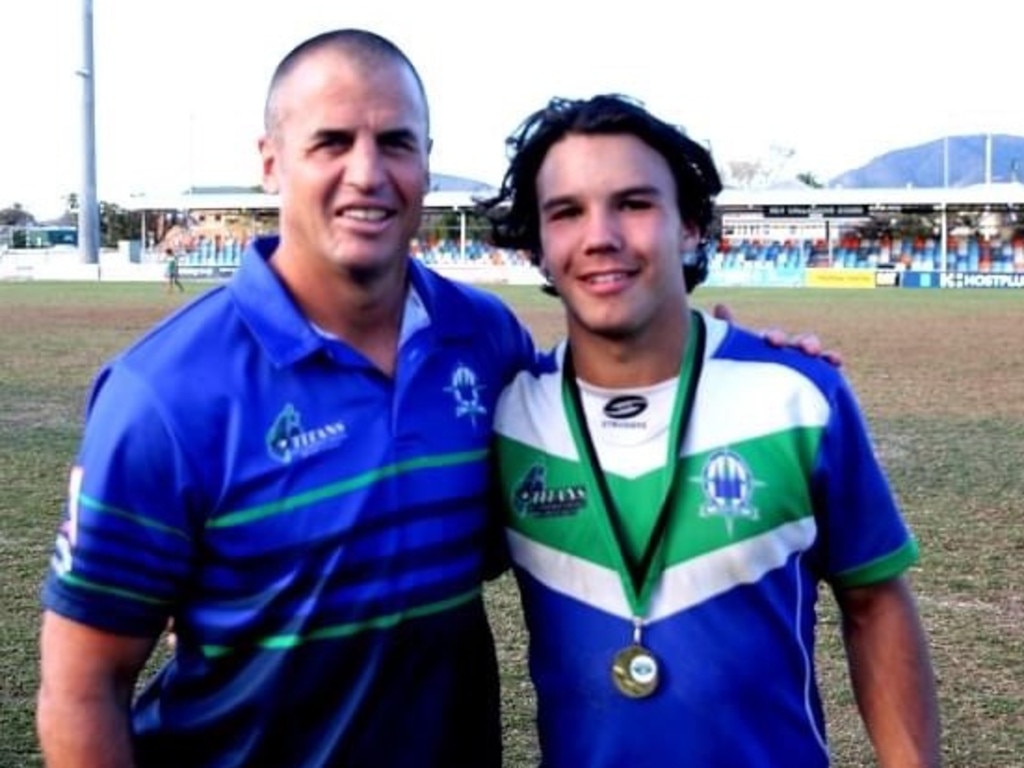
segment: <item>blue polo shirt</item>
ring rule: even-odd
[[[353,348],[314,330],[267,264],[277,240],[257,239],[231,282],[207,293],[145,335],[100,372],[91,394],[83,438],[71,477],[66,512],[43,594],[45,607],[72,620],[121,635],[155,636],[173,614],[179,641],[177,653],[144,688],[132,711],[140,766],[445,766],[499,766],[500,753],[497,670],[481,598],[487,509],[488,455],[495,401],[508,380],[533,359],[533,343],[508,308],[489,294],[444,279],[411,261],[410,281],[428,319],[402,341],[394,378],[388,378]]]

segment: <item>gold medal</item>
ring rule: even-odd
[[[612,667],[612,679],[617,689],[626,696],[632,698],[644,698],[653,694],[657,687],[659,680],[657,660],[652,653],[642,646],[634,643],[620,651],[615,656]]]

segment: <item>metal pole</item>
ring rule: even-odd
[[[949,138],[948,133],[943,138],[943,201],[941,205],[940,216],[941,221],[940,244],[940,271],[947,272],[948,256],[948,230],[947,207],[949,180]]]
[[[92,0],[82,0],[82,31],[83,35],[82,64],[76,74],[80,77],[82,86],[81,136],[82,144],[81,190],[79,196],[78,225],[79,251],[83,263],[98,263],[100,235],[99,209],[96,191],[95,106],[93,47],[93,23]]]
[[[943,201],[940,212],[941,227],[940,238],[940,271],[946,272],[948,267],[948,245],[947,247],[948,232],[947,203]]]

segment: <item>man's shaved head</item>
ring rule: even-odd
[[[394,43],[375,33],[363,29],[348,28],[325,32],[308,39],[291,50],[280,62],[274,72],[268,89],[264,113],[264,128],[268,136],[275,135],[282,117],[277,97],[282,84],[299,64],[311,55],[326,50],[332,50],[341,53],[360,66],[370,68],[384,64],[397,64],[408,69],[414,77],[423,101],[424,113],[428,118],[428,136],[429,132],[429,112],[425,89],[420,75],[408,57]]]

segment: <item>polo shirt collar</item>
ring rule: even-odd
[[[280,279],[268,264],[279,243],[278,236],[262,236],[251,241],[244,254],[239,268],[229,284],[228,288],[242,318],[274,364],[280,366],[290,365],[318,351],[330,342],[315,330],[305,315],[295,303]],[[428,324],[442,338],[465,338],[472,332],[451,305],[453,289],[442,279],[415,259],[410,258],[408,273],[417,299],[407,300],[403,321],[403,340]],[[416,313],[416,317],[408,317],[411,308]]]

